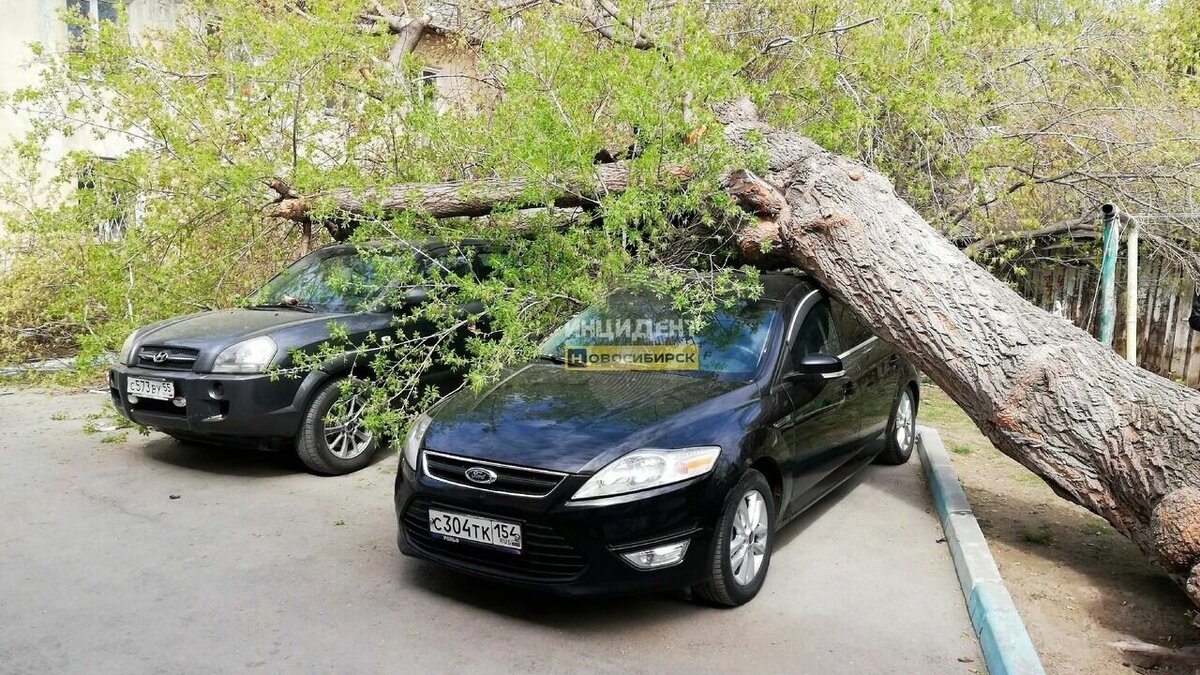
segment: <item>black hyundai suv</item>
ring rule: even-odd
[[[421,292],[401,294],[384,278],[388,257],[415,256],[417,266],[434,262],[457,273],[489,274],[486,260],[497,249],[485,241],[471,240],[453,244],[429,243],[412,245],[402,242],[326,246],[302,258],[268,282],[244,307],[201,312],[159,321],[134,331],[125,341],[117,363],[110,368],[108,382],[114,406],[127,418],[182,440],[266,448],[294,447],[304,464],[315,473],[337,476],[368,466],[379,442],[362,424],[355,400],[338,405],[339,419],[327,419],[342,393],[341,382],[355,371],[353,351],[299,377],[280,376],[269,371],[292,367],[294,351],[312,353],[331,338],[331,323],[341,324],[351,344],[359,344],[369,333],[386,342],[395,332],[395,316],[423,298]],[[443,369],[427,378],[430,384],[453,384],[454,374]],[[400,302],[384,302],[399,295]]]

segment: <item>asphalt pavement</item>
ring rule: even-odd
[[[466,578],[397,553],[391,497],[398,458],[391,453],[357,475],[315,478],[284,454],[182,445],[158,433],[105,443],[105,433],[84,433],[84,416],[99,409],[106,396],[0,390],[0,673],[452,672],[520,673],[985,673],[950,558],[916,458],[903,467],[872,466],[780,532],[766,587],[752,603],[732,611],[707,607],[670,595],[585,601],[559,599]]]

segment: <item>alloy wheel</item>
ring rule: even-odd
[[[915,419],[914,408],[911,395],[907,389],[901,395],[897,408],[894,427],[896,446],[902,451],[908,450],[915,437]]]
[[[735,581],[743,587],[752,584],[762,568],[767,551],[767,545],[769,534],[769,519],[767,507],[763,495],[757,490],[750,490],[742,496],[732,523],[729,549],[730,565]]]
[[[347,460],[356,458],[371,447],[373,435],[362,423],[361,416],[363,405],[358,396],[354,395],[344,405],[344,413],[332,424],[326,419],[324,426],[324,439],[331,453],[340,459]],[[334,405],[334,409],[341,405],[340,401]]]

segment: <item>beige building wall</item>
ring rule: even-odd
[[[437,89],[437,95],[444,105],[453,105],[479,107],[479,97],[490,93],[482,90],[489,88],[477,80],[477,72],[474,54],[463,46],[461,39],[450,36],[428,33],[420,41],[415,51],[416,56],[426,62],[428,69],[436,72],[433,82]]]
[[[70,34],[61,14],[68,6],[86,5],[93,23],[102,19],[99,0],[0,0],[0,91],[8,92],[37,83],[38,73],[31,63],[30,43],[38,43],[53,51],[68,50]],[[14,171],[11,163],[0,161],[0,179],[9,184],[19,184],[22,204],[0,203],[0,268],[14,242],[5,238],[2,213],[27,206],[43,206],[64,198],[74,185],[68,180],[63,191],[51,190],[51,183],[59,161],[70,151],[87,151],[101,157],[118,157],[131,149],[131,141],[120,133],[98,138],[91,129],[71,136],[56,136],[49,140],[38,168],[39,179],[30,183]],[[487,95],[474,77],[474,57],[458,40],[450,36],[427,33],[418,45],[416,54],[426,62],[428,81],[442,106],[460,105],[475,106],[479,94]],[[131,38],[148,28],[166,26],[178,18],[178,0],[119,0],[128,14]],[[30,115],[4,107],[0,112],[0,153],[31,131]]]
[[[69,33],[60,13],[68,6],[67,0],[0,0],[0,90],[8,92],[36,83],[38,74],[32,63],[31,44],[38,43],[55,52],[68,49]],[[128,140],[118,135],[97,139],[93,133],[87,132],[70,136],[56,136],[49,139],[40,169],[44,179],[41,185],[33,187],[45,198],[52,198],[44,191],[48,182],[45,178],[53,172],[58,161],[68,152],[82,150],[104,157],[116,157],[130,149]],[[125,4],[129,17],[131,33],[139,33],[149,27],[167,25],[175,16],[175,2],[171,0],[128,0]],[[0,146],[6,147],[30,131],[29,115],[6,108],[0,110]],[[85,0],[74,5],[86,5],[93,23],[100,21],[100,3],[95,0]]]

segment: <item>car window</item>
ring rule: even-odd
[[[303,304],[324,311],[356,311],[364,309],[378,296],[385,281],[379,271],[385,256],[364,257],[352,251],[324,252],[320,251],[300,259],[266,284],[250,301],[260,304]]]
[[[849,307],[837,300],[832,300],[831,308],[833,321],[838,335],[840,348],[837,352],[831,352],[832,354],[843,353],[852,349],[873,336]]]
[[[478,280],[486,279],[491,273],[493,269],[482,259],[491,255],[473,245],[455,245],[442,250],[435,254],[440,266],[450,273],[461,278],[473,277]]]
[[[821,299],[809,310],[797,331],[791,347],[791,357],[793,364],[798,363],[804,356],[819,353],[835,355],[839,352],[837,334],[831,314],[830,303],[828,299]]]

